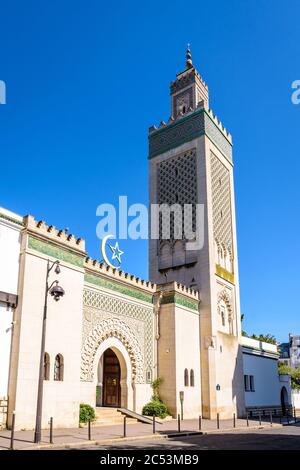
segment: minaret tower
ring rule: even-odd
[[[150,204],[193,205],[192,228],[203,242],[197,249],[189,250],[184,232],[181,240],[172,233],[174,215],[171,209],[171,233],[168,239],[163,239],[161,226],[159,226],[159,239],[151,239],[149,245],[149,276],[151,281],[161,284],[172,281],[176,281],[198,290],[200,294],[200,322],[201,352],[199,359],[201,363],[202,409],[204,417],[215,418],[218,412],[222,418],[231,417],[233,413],[244,414],[244,399],[242,357],[239,344],[241,331],[237,249],[231,136],[209,108],[209,98],[208,87],[192,63],[191,52],[189,46],[186,53],[186,67],[170,85],[171,103],[171,116],[167,123],[161,122],[159,128],[152,126],[149,130],[149,188]],[[201,205],[204,216],[200,226],[196,224],[196,204]]]

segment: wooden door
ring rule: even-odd
[[[120,366],[118,358],[112,350],[109,349],[104,352],[103,384],[104,388],[103,399],[103,406],[120,407]]]

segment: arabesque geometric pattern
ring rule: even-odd
[[[196,231],[196,214],[197,192],[196,157],[196,150],[192,149],[176,156],[163,161],[158,164],[157,181],[157,198],[158,204],[167,204],[170,206],[174,204],[181,206],[182,226],[182,235],[184,239],[184,229]],[[184,227],[184,204],[192,204],[192,227]],[[174,214],[171,212],[170,223],[170,239],[174,240]],[[159,237],[162,242],[162,223],[160,216],[159,233]]]
[[[81,355],[81,381],[93,381],[94,377],[94,358],[97,352],[99,345],[105,340],[111,337],[114,337],[120,340],[125,347],[130,357],[132,370],[132,381],[139,383],[145,382],[144,371],[144,366],[143,355],[138,341],[135,334],[128,326],[126,322],[112,317],[112,318],[102,321],[92,330],[83,343]]]
[[[230,176],[229,171],[217,157],[211,152],[211,171],[213,214],[213,223],[214,237],[216,241],[220,246],[224,246],[230,255],[233,255],[232,224],[231,195],[230,184]]]
[[[110,319],[113,313],[114,322],[119,319],[127,325],[134,334],[142,353],[143,371],[143,380],[145,383],[146,371],[152,369],[153,365],[153,306],[147,307],[112,296],[89,289],[85,288],[83,298],[84,310],[82,340],[83,346],[93,330],[98,324]],[[136,380],[141,379],[140,374]]]

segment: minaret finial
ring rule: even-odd
[[[190,48],[190,44],[188,42],[187,46],[186,55],[186,66],[187,68],[191,68],[192,66],[192,57]]]

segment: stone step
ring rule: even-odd
[[[96,407],[96,420],[94,421],[94,425],[99,426],[103,425],[104,426],[118,424],[123,424],[125,415],[120,412],[117,408],[100,407]],[[127,424],[131,424],[139,422],[134,418],[131,418],[127,417],[126,422]]]

